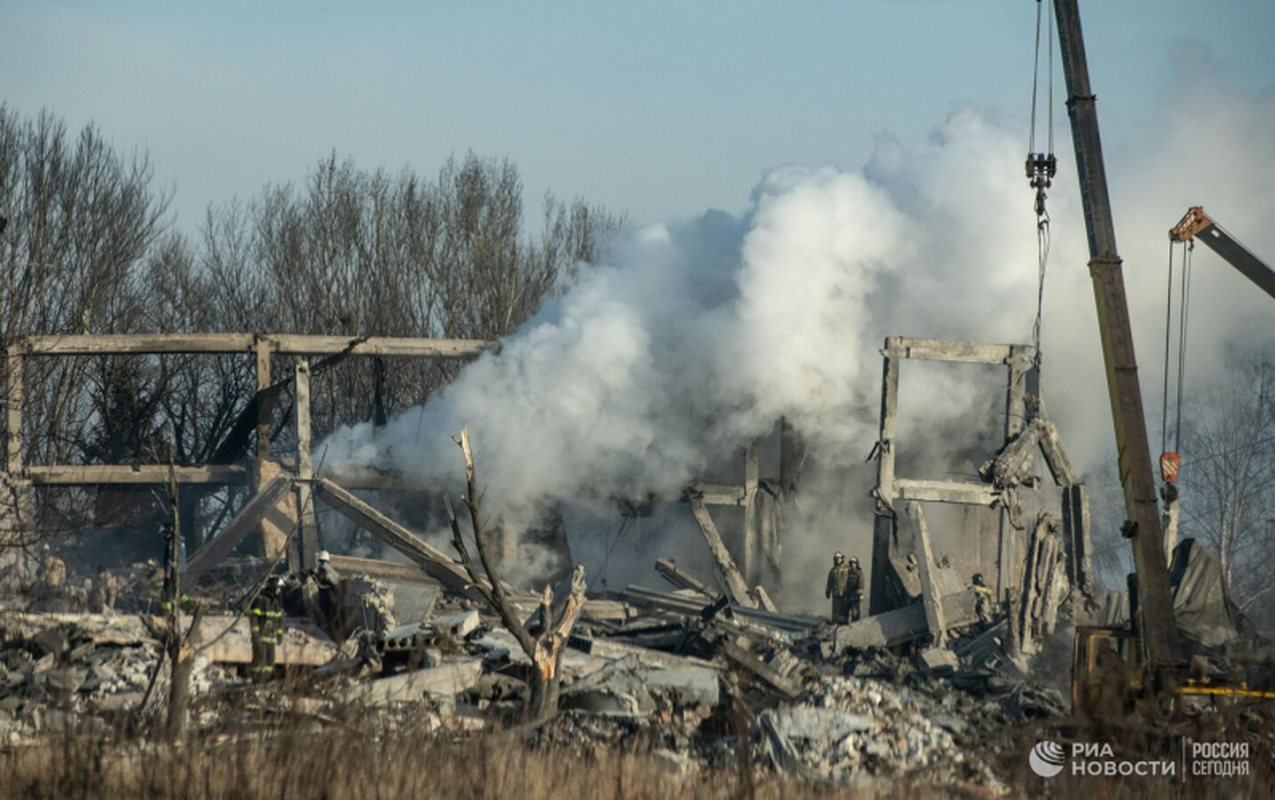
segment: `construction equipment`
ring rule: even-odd
[[[1073,711],[1089,716],[1112,717],[1132,710],[1143,693],[1146,676],[1141,659],[1141,649],[1136,631],[1127,628],[1110,626],[1077,626],[1073,651],[1071,697]],[[1216,682],[1208,678],[1190,678],[1170,689],[1176,700],[1192,699],[1267,700],[1275,699],[1275,691],[1251,688],[1245,683]]]
[[[1167,563],[1139,381],[1121,260],[1118,254],[1097,119],[1096,100],[1090,84],[1077,0],[1055,0],[1054,5],[1068,97],[1067,101],[1090,253],[1089,267],[1093,281],[1119,459],[1119,472],[1125,499],[1127,518],[1123,531],[1132,542],[1135,558],[1137,607],[1130,609],[1133,626],[1154,690],[1170,672],[1181,666],[1179,636],[1173,613]]]
[[[1193,206],[1169,233],[1170,239],[1175,242],[1185,243],[1200,240],[1270,296],[1275,298],[1275,271],[1231,236],[1219,225],[1205,213],[1202,206]]]
[[[1129,578],[1129,627],[1077,627],[1073,657],[1072,697],[1077,710],[1112,711],[1110,700],[1127,710],[1140,701],[1154,701],[1159,696],[1202,695],[1270,699],[1275,693],[1249,689],[1247,684],[1226,685],[1198,678],[1191,681],[1175,610],[1143,408],[1121,262],[1118,255],[1095,104],[1096,100],[1090,85],[1077,0],[1053,0],[1068,95],[1067,99],[1090,253],[1090,262],[1118,449],[1119,469],[1128,517],[1122,531],[1132,542],[1137,573]],[[1275,274],[1197,208],[1192,209],[1171,235],[1182,240],[1197,236],[1257,284],[1275,296]],[[1177,477],[1178,462],[1172,458],[1163,464],[1166,483]],[[1187,550],[1183,550],[1181,568],[1185,568]]]

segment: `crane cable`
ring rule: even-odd
[[[1044,2],[1037,0],[1037,4],[1029,143],[1025,169],[1029,184],[1036,192],[1034,208],[1037,216],[1038,280],[1037,309],[1032,331],[1034,365],[1039,367],[1041,360],[1041,336],[1044,288],[1051,241],[1050,230],[1050,218],[1046,208],[1047,190],[1051,187],[1056,171],[1056,159],[1054,155],[1053,90],[1053,17],[1047,13],[1047,71],[1048,75],[1047,98],[1047,153],[1036,152],[1037,109],[1040,92],[1039,88],[1041,24]]]
[[[1162,453],[1179,453],[1181,445],[1182,417],[1189,322],[1189,309],[1194,241],[1183,242],[1183,250],[1179,297],[1176,392],[1175,403],[1175,419],[1171,451],[1169,445],[1169,386],[1172,361],[1172,331],[1174,264],[1174,242],[1170,241],[1168,267],[1162,413]]]

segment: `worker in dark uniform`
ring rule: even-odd
[[[849,560],[850,575],[846,591],[846,600],[849,610],[851,622],[859,622],[863,587],[863,574],[857,558],[852,556]]]
[[[972,587],[975,592],[975,610],[980,622],[986,624],[991,622],[993,617],[993,591],[985,585],[985,581],[982,573],[975,573],[972,579]]]
[[[276,660],[276,647],[282,631],[283,605],[282,592],[283,584],[281,578],[271,576],[266,586],[255,598],[249,610],[252,650],[251,679],[257,683],[265,682],[272,676]]]
[[[163,541],[162,558],[160,564],[163,574],[163,580],[161,592],[161,610],[166,613],[172,610],[172,605],[175,598],[177,561],[176,542],[173,527],[165,523],[161,528],[161,536]]]
[[[332,636],[337,626],[337,619],[341,605],[341,578],[338,572],[331,564],[331,554],[323,549],[317,556],[318,565],[313,574],[317,589],[318,607],[322,618],[319,622],[321,628]]]
[[[826,584],[825,597],[832,600],[832,623],[837,624],[847,624],[850,609],[847,600],[847,590],[850,584],[851,576],[850,566],[845,563],[845,556],[838,551],[834,556],[834,565],[828,575]]]
[[[91,613],[102,614],[113,614],[118,592],[118,584],[108,569],[104,566],[99,565],[92,586],[89,596],[89,609]]]

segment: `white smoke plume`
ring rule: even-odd
[[[452,435],[468,426],[491,503],[673,491],[732,462],[746,440],[768,434],[782,415],[802,430],[824,472],[806,506],[828,505],[828,514],[811,514],[784,546],[794,568],[824,570],[824,550],[852,548],[867,562],[872,515],[860,513],[875,471],[861,463],[875,441],[881,369],[878,349],[886,335],[1028,343],[1036,310],[1037,262],[1036,218],[1022,169],[1026,128],[979,107],[954,112],[921,144],[882,134],[870,162],[860,170],[787,166],[766,173],[741,216],[712,210],[695,219],[640,229],[603,263],[581,270],[578,279],[499,349],[472,362],[440,395],[375,433],[368,424],[339,431],[325,443],[327,464],[373,466],[429,475],[454,486],[462,470]],[[1166,101],[1143,141],[1108,148],[1107,161],[1148,408],[1159,409],[1167,231],[1190,205],[1201,203],[1254,251],[1275,259],[1275,167],[1261,150],[1275,138],[1275,91],[1255,96],[1229,85],[1199,52],[1178,55],[1172,98],[1187,90],[1199,103],[1189,109]],[[1045,391],[1050,411],[1082,470],[1112,450],[1111,424],[1069,134],[1058,130],[1059,173],[1049,200],[1053,243],[1045,295],[1043,342]],[[995,428],[1003,370],[904,368],[900,450],[940,454],[954,443],[935,434],[972,417]],[[1234,340],[1275,343],[1275,306],[1218,259],[1206,264],[1200,254],[1193,316],[1192,379],[1218,379],[1223,346]],[[793,599],[820,600],[803,585]],[[649,576],[651,558],[632,566]]]

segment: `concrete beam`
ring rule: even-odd
[[[24,361],[21,348],[12,344],[7,350],[6,365],[7,384],[6,401],[6,471],[16,476],[21,473],[24,466],[23,441],[22,437],[24,390]]]
[[[925,611],[922,603],[914,603],[909,606],[864,618],[857,622],[837,626],[833,641],[838,653],[847,648],[861,649],[894,647],[914,641],[930,633]],[[977,621],[973,590],[964,590],[960,593],[945,595],[942,600],[945,613],[944,623],[948,630]]]
[[[701,498],[692,498],[691,508],[715,562],[719,579],[727,595],[737,604],[751,608],[756,607],[756,603],[749,594],[748,586],[725,545]]]
[[[186,569],[188,573],[202,572],[214,567],[224,558],[255,528],[278,501],[292,486],[292,479],[279,474],[249,501],[225,526],[189,558]]]
[[[64,485],[163,485],[168,483],[170,468],[166,465],[92,465],[82,466],[60,465],[27,466],[26,474],[34,485],[41,486]],[[200,466],[178,466],[172,469],[179,484],[199,484],[240,486],[248,484],[248,471],[243,465],[204,465]]]
[[[895,526],[894,505],[896,498],[895,455],[893,440],[895,435],[898,401],[900,360],[902,356],[897,344],[898,338],[887,338],[885,344],[877,455],[878,468],[875,492],[876,504],[874,511],[873,543],[869,577],[869,614],[878,614],[885,610],[889,600],[890,549]]]
[[[703,596],[706,601],[715,601],[720,597],[719,593],[713,590],[707,585],[697,579],[670,559],[661,558],[656,561],[655,569],[658,573],[679,589],[694,591]]]
[[[913,519],[913,530],[918,569],[921,586],[922,605],[924,609],[927,627],[933,638],[932,645],[941,647],[945,644],[946,632],[942,602],[934,575],[936,568],[928,530],[923,509],[919,503],[913,501],[908,503],[908,510]]]
[[[294,367],[294,381],[295,397],[294,410],[295,432],[298,448],[297,471],[297,516],[300,528],[300,537],[295,551],[298,563],[292,566],[297,570],[313,569],[317,564],[317,518],[314,507],[310,480],[313,476],[311,456],[311,415],[310,366],[307,358],[297,358]]]
[[[354,686],[349,690],[349,699],[355,704],[373,707],[384,707],[395,703],[423,701],[427,695],[454,696],[475,686],[482,674],[483,667],[481,657],[469,661],[447,664],[437,667],[412,671]]]
[[[335,555],[331,559],[333,567],[345,576],[363,574],[377,579],[413,582],[419,583],[426,582],[433,584],[437,582],[431,578],[415,563],[407,564],[382,560]]]
[[[906,337],[890,337],[886,339],[885,352],[887,356],[917,360],[924,360],[971,363],[995,365],[1008,363],[1011,355],[1011,345],[977,343]],[[1017,346],[1031,349],[1029,345]]]
[[[468,595],[478,597],[463,567],[450,557],[425,542],[408,529],[393,520],[340,486],[327,479],[319,478],[313,482],[316,493],[323,502],[420,566],[428,575],[449,588]]]
[[[19,345],[26,354],[37,356],[62,355],[197,353],[247,353],[255,349],[258,342],[263,342],[270,352],[287,355],[333,355],[345,352],[355,355],[369,355],[390,357],[474,358],[493,345],[491,341],[473,340],[381,337],[354,337],[289,334],[214,333],[152,334],[33,336],[20,340]]]
[[[982,484],[964,482],[899,479],[895,481],[897,499],[922,502],[939,502],[970,505],[991,506],[1000,499],[999,492],[993,487]]]
[[[1066,455],[1061,442],[1061,438],[1055,424],[1044,419],[1040,424],[1041,431],[1039,444],[1052,477],[1057,486],[1063,487],[1078,483],[1079,476]]]

